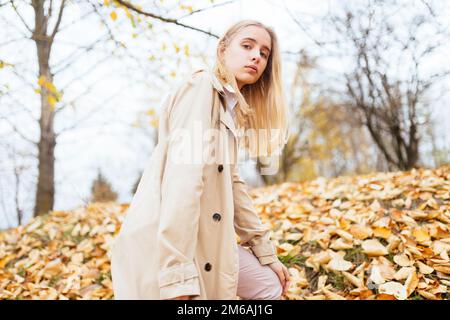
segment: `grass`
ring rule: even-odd
[[[334,272],[330,272],[325,274],[328,276],[327,283],[331,284],[333,287],[341,291],[345,291],[353,289],[351,283],[340,273]]]
[[[88,238],[90,238],[89,233],[85,234],[87,235],[81,236],[82,235],[72,236],[71,234],[74,228],[74,227],[70,229],[65,231],[63,234],[63,239],[68,239],[75,242],[77,244],[78,244],[84,240]]]
[[[55,287],[55,286],[61,279],[61,275],[54,275],[56,276],[52,276],[49,281],[49,286],[54,287]]]
[[[369,258],[363,251],[361,247],[357,247],[351,249],[345,250],[346,253],[344,257],[345,260],[350,261],[356,265],[359,265],[364,262],[369,262]]]
[[[305,262],[307,259],[307,257],[305,257],[299,254],[300,255],[290,256],[291,255],[283,256],[278,256],[279,260],[288,267],[291,267],[292,265],[296,265],[300,266],[305,267]]]
[[[17,274],[22,277],[25,278],[26,276],[26,270],[22,267],[21,266],[18,270]]]
[[[425,300],[420,294],[416,293],[415,293],[409,297],[408,300]]]
[[[310,242],[303,244],[301,247],[301,252],[308,251],[312,253],[316,253],[322,250],[322,249],[317,241],[313,240],[314,241],[308,241]]]
[[[105,273],[103,272],[100,273],[96,280],[96,284],[102,285],[102,281],[109,278],[110,280],[111,276],[111,272],[109,271]]]

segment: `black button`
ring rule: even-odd
[[[215,221],[220,221],[221,219],[221,215],[218,213],[214,213],[213,218]]]
[[[205,265],[205,269],[206,271],[210,271],[212,267],[210,263],[206,263]]]
[[[221,172],[223,171],[223,166],[221,163],[218,167],[218,171]]]

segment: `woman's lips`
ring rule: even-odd
[[[247,68],[247,69],[252,71],[254,73],[258,72],[254,69],[254,68],[246,66],[245,68]]]

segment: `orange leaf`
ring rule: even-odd
[[[374,235],[375,237],[384,238],[382,239],[387,239],[389,238],[391,234],[391,230],[389,228],[383,227],[378,227],[373,229]]]

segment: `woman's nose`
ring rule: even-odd
[[[259,53],[260,52],[255,52],[257,53],[253,53],[252,56],[252,60],[255,61],[255,60],[258,61],[262,58],[261,57]]]
[[[253,56],[252,59],[252,63],[254,64],[258,64],[260,59],[258,56]]]

